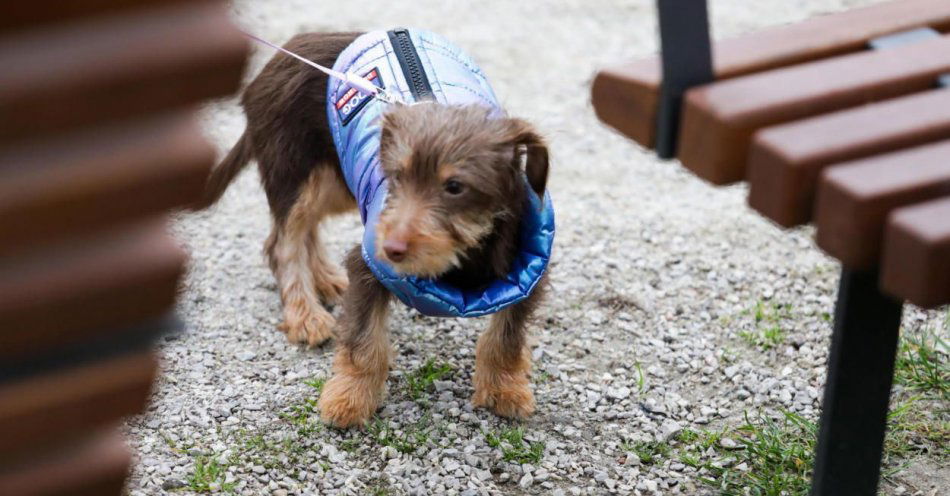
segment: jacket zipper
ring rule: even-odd
[[[434,94],[408,30],[401,28],[389,31],[388,35],[405,78],[409,85],[411,93],[415,101],[434,99]]]

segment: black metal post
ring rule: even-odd
[[[889,399],[901,320],[902,303],[879,292],[877,272],[858,272],[842,269],[821,417],[811,496],[875,496],[879,477]]]
[[[675,156],[680,117],[680,112],[683,94],[691,87],[707,83],[713,80],[712,60],[706,0],[657,0],[661,44],[662,80],[657,116],[656,150],[659,157],[667,159]]]

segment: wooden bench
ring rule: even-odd
[[[116,431],[123,417],[144,411],[158,370],[155,340],[182,327],[172,313],[187,257],[167,232],[167,211],[198,202],[215,155],[197,123],[196,107],[202,100],[236,91],[250,47],[230,21],[225,2],[218,0],[54,0],[47,2],[6,2],[0,5],[0,64],[9,70],[0,71],[0,323],[0,495],[121,495],[132,459]]]
[[[749,181],[749,203],[756,211],[784,227],[814,222],[818,246],[843,264],[823,403],[812,491],[814,495],[875,495],[903,301],[929,308],[950,303],[950,93],[950,2],[939,0],[896,0],[710,44],[705,0],[658,0],[662,55],[600,70],[592,85],[592,103],[601,120],[646,147],[655,147],[662,158],[677,157],[686,168],[715,185]]]

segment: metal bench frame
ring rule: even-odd
[[[811,493],[815,496],[856,495],[876,496],[881,466],[889,399],[897,350],[903,303],[880,292],[877,270],[855,271],[842,267],[821,414]],[[675,158],[683,94],[690,88],[714,81],[706,0],[657,0],[661,44],[662,80],[657,118],[656,152],[660,158]]]

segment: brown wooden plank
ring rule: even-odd
[[[79,367],[60,370],[40,376],[33,376],[18,382],[0,385],[0,455],[10,456],[25,450],[34,450],[81,436],[99,428],[113,424],[123,417],[141,412],[145,407],[157,369],[157,359],[152,353],[139,353],[110,359]]]
[[[6,256],[40,244],[117,225],[197,201],[201,197],[206,179],[214,160],[214,149],[203,139],[200,127],[190,113],[186,112],[129,123],[86,130],[53,140],[41,140],[0,150],[0,256]]]
[[[749,204],[758,212],[785,227],[806,223],[811,219],[815,191],[821,170],[831,164],[856,159],[920,144],[950,138],[950,89],[939,89],[818,116],[760,130],[755,134],[749,154],[748,179],[750,186]]]
[[[720,80],[864,50],[867,40],[887,34],[915,28],[928,26],[941,31],[950,31],[950,3],[943,0],[897,0],[812,18],[802,22],[772,27],[740,37],[718,41],[713,46],[713,64],[715,77]],[[659,58],[655,56],[604,68],[598,72],[592,84],[592,103],[599,119],[646,147],[654,146],[655,123],[661,77]]]
[[[745,177],[746,165],[753,133],[762,128],[889,98],[927,90],[934,86],[937,76],[950,70],[950,37],[944,37],[885,50],[859,53],[736,78],[693,89],[686,93],[678,154],[680,161],[699,176],[718,185],[741,181]]]
[[[849,268],[861,270],[876,266],[880,261],[880,252],[887,215],[897,208],[934,199],[950,193],[950,139],[936,143],[833,166],[825,170],[821,177],[816,206],[817,244]]]
[[[884,245],[881,269],[881,285],[886,292],[922,307],[929,308],[950,303],[950,196],[940,199],[895,210],[888,219],[884,237]]]
[[[56,447],[55,453],[45,453],[37,457],[21,458],[16,463],[6,466],[0,466],[0,494],[24,496],[93,496],[120,495],[131,464],[131,455],[120,435],[112,429],[75,443]]]
[[[30,28],[38,25],[65,21],[92,16],[103,16],[139,8],[148,8],[186,2],[204,2],[210,0],[46,0],[42,2],[7,1],[0,3],[0,31],[12,31]]]
[[[163,222],[152,222],[88,239],[81,239],[25,256],[7,257],[0,261],[0,352],[0,360],[18,358],[56,347],[64,347],[144,320],[161,316],[173,306],[179,280],[184,270],[185,254],[165,232]]]
[[[246,40],[229,21],[226,11],[220,5],[180,5],[146,14],[134,14],[85,21],[55,28],[37,30],[0,39],[0,67],[17,69],[0,71],[0,142],[16,140],[108,120],[116,120],[191,104],[207,98],[230,93],[237,89],[248,49]]]

